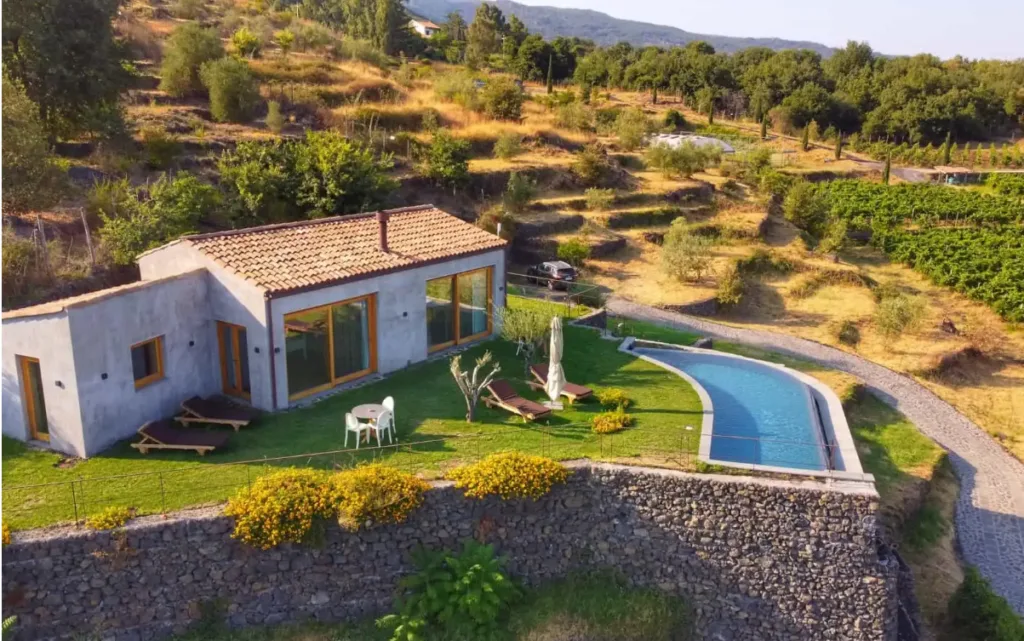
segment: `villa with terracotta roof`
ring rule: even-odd
[[[493,308],[505,304],[505,240],[427,204],[417,207],[189,236],[142,254],[137,258],[142,280],[131,284],[3,313],[2,433],[17,439],[48,442],[52,449],[87,457],[133,435],[144,422],[172,416],[187,397],[223,394],[267,412],[286,408],[350,382],[403,368],[436,352],[490,336],[497,330]]]

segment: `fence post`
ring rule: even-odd
[[[162,472],[158,474],[160,490],[161,500],[161,514],[165,516],[166,515],[165,492],[164,481]]]
[[[74,517],[74,521],[77,523],[79,519],[78,516],[77,501],[75,489],[75,482],[71,481],[70,485],[71,489],[73,507]]]
[[[247,487],[251,492],[250,466],[246,465],[245,467],[246,473]]]

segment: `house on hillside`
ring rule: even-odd
[[[440,29],[440,26],[427,19],[414,18],[410,20],[409,24],[412,29],[425,38],[429,38]]]
[[[493,308],[505,304],[505,242],[498,237],[430,205],[417,207],[191,236],[187,236],[139,256],[140,282],[4,313],[2,317],[2,433],[21,440],[48,441],[51,448],[79,456],[95,455],[115,442],[132,436],[143,423],[172,415],[187,397],[224,394],[267,411],[285,408],[350,381],[403,368],[441,350],[488,337],[496,331]]]

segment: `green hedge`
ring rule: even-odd
[[[1006,600],[994,593],[988,583],[975,568],[971,567],[966,570],[963,582],[951,598],[949,604],[949,613],[952,637],[960,641],[1024,641],[1024,622],[1015,613]]]

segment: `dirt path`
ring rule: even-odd
[[[961,492],[956,511],[955,522],[958,543],[965,561],[975,566],[990,580],[995,591],[1007,599],[1018,614],[1024,615],[1024,465],[1005,451],[982,430],[950,405],[910,378],[855,355],[822,344],[792,336],[759,330],[738,328],[613,298],[606,304],[610,313],[743,343],[808,359],[857,376],[881,399],[904,414],[925,434],[947,450],[961,484]]]

